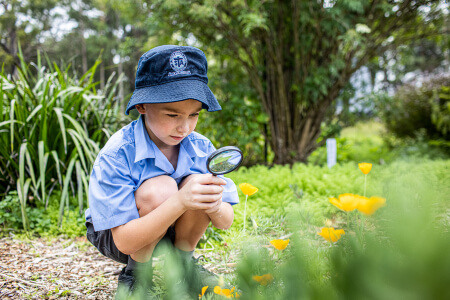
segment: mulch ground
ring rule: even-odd
[[[94,247],[90,245],[84,237],[72,239],[54,239],[48,240],[41,238],[34,238],[26,241],[22,240],[16,240],[11,237],[0,238],[0,299],[113,299],[117,286],[117,279],[121,269],[124,265],[115,262],[101,255]]]
[[[116,292],[118,275],[124,265],[113,261],[105,257],[83,237],[71,239],[56,238],[48,239],[43,238],[21,239],[15,239],[11,237],[0,238],[0,299],[113,299]],[[203,263],[206,268],[218,274],[228,274],[234,269],[235,264],[230,257],[223,261],[218,254],[200,250],[195,253],[196,257],[202,256],[207,257],[209,262]]]

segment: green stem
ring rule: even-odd
[[[346,212],[347,218],[347,229],[349,232],[350,228],[350,223],[349,219],[350,215],[349,217],[350,212]]]
[[[245,232],[246,218],[246,206],[248,195],[246,195],[245,203],[244,208],[244,221],[243,219],[244,223],[244,227],[243,231]]]
[[[367,174],[365,174],[364,179],[365,177],[364,184],[364,198],[366,194],[366,184]]]

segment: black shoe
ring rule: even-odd
[[[124,267],[121,272],[118,278],[118,290],[122,289],[128,291],[126,292],[131,293],[134,291],[136,280],[133,270],[128,270]]]
[[[184,266],[186,274],[186,278],[188,278],[189,286],[197,291],[201,291],[202,287],[208,286],[212,289],[217,285],[219,285],[219,280],[218,276],[214,273],[208,270],[199,263],[199,258],[190,257],[192,258],[185,260],[185,266]]]

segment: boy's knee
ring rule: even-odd
[[[135,195],[136,203],[139,213],[141,217],[147,214],[156,208],[160,205],[166,200],[173,195],[178,191],[178,187],[176,181],[172,178],[163,174],[162,176],[153,177],[143,182],[139,188],[135,191]]]

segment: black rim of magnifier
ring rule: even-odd
[[[214,175],[220,175],[228,173],[236,169],[241,163],[243,159],[243,155],[241,150],[239,148],[232,146],[225,146],[227,147],[223,147],[213,152],[208,158],[206,163],[208,171]],[[240,153],[241,155],[241,157],[239,161],[234,168],[231,169],[226,171],[220,172],[215,172],[211,171],[209,165],[212,159],[213,159],[218,155],[224,152],[228,152],[226,151],[236,151]]]

